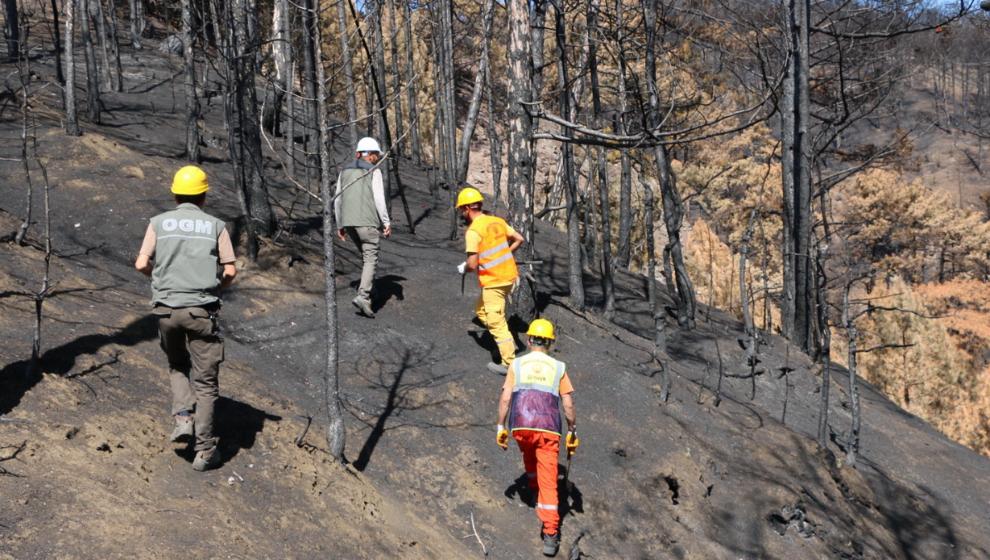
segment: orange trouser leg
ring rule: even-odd
[[[543,531],[547,534],[556,534],[559,526],[557,478],[560,436],[538,431],[521,430],[514,432],[514,437],[523,453],[528,473],[529,467],[527,456],[535,456],[536,468],[536,478],[538,486],[538,495],[536,509],[537,516],[543,524]]]

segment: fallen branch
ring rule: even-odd
[[[93,365],[78,373],[70,373],[64,376],[67,379],[78,378],[97,371],[106,366],[118,363],[121,352],[117,351],[106,361]]]
[[[298,416],[296,417],[305,420],[305,424],[300,434],[295,438],[294,443],[299,447],[304,447],[304,441],[312,422],[312,416]]]
[[[472,511],[470,514],[470,520],[473,533],[478,542],[482,548],[483,555],[487,558],[488,554],[487,549],[481,539],[476,529],[473,513]]]

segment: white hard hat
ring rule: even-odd
[[[374,138],[368,137],[364,137],[359,140],[356,148],[356,152],[376,152],[380,153],[381,151],[380,147],[378,143]]]

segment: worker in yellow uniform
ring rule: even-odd
[[[573,455],[580,443],[576,433],[576,415],[572,395],[574,390],[566,371],[566,365],[546,353],[555,337],[553,324],[544,319],[536,319],[530,324],[527,333],[530,352],[515,359],[508,370],[498,406],[497,443],[502,449],[507,449],[510,432],[522,452],[529,490],[537,496],[536,513],[542,524],[543,553],[547,556],[555,556],[560,542],[557,481],[559,446],[562,430],[560,409],[562,405],[568,428],[565,443],[568,455]]]
[[[506,315],[506,301],[518,276],[518,269],[512,253],[525,241],[523,237],[499,217],[486,214],[482,211],[483,195],[476,189],[469,186],[460,190],[455,204],[468,227],[465,237],[467,259],[457,267],[460,274],[477,270],[481,292],[474,312],[493,337],[500,353],[500,363],[490,362],[487,367],[493,372],[504,376],[515,355],[515,342],[509,330]]]

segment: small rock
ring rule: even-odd
[[[66,432],[65,437],[66,439],[70,440],[74,438],[79,432],[79,428],[74,426],[73,426]]]
[[[103,442],[98,446],[96,448],[97,451],[111,452],[111,448],[107,442]]]

